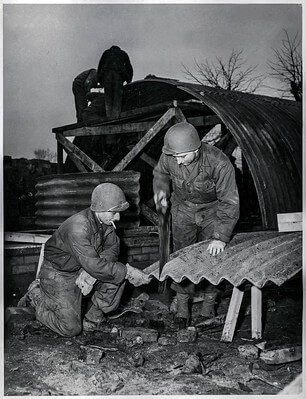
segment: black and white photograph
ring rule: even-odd
[[[305,320],[303,250],[303,34],[303,2],[283,2],[119,1],[36,1],[2,0],[2,146],[1,199],[2,255],[2,373],[1,396],[130,397],[217,397],[274,396],[300,398],[305,394],[304,358]]]

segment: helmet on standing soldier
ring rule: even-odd
[[[110,183],[103,183],[97,186],[96,186],[92,193],[91,200],[91,210],[95,212],[121,212],[125,210],[129,207],[129,203],[127,201],[124,193],[121,188],[114,184]]]
[[[170,127],[166,133],[164,139],[164,145],[161,151],[167,155],[173,155],[197,150],[201,146],[201,142],[197,131],[194,126],[189,123],[185,122],[180,122]]]

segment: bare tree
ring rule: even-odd
[[[34,150],[34,154],[36,158],[36,159],[47,160],[51,162],[55,162],[57,157],[56,158],[56,153],[51,151],[48,147],[47,149],[36,149]]]
[[[202,85],[207,85],[228,90],[236,90],[253,93],[260,87],[264,79],[263,75],[255,75],[255,73],[257,66],[247,66],[247,60],[243,55],[243,50],[239,51],[233,49],[228,59],[224,60],[220,57],[216,57],[216,62],[212,63],[205,59],[204,63],[200,63],[195,60],[195,65],[192,71],[183,65],[183,71],[187,77],[189,79],[193,80]]]
[[[285,96],[289,94],[293,95],[296,101],[302,101],[302,61],[301,42],[297,32],[293,39],[289,37],[288,31],[284,29],[285,37],[282,41],[281,47],[277,49],[273,49],[274,57],[273,61],[268,60],[268,66],[270,69],[270,76],[279,80],[283,85],[283,87],[277,90]]]

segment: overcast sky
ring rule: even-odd
[[[3,153],[14,158],[25,157],[34,159],[34,150],[40,148],[56,151],[56,142],[51,128],[76,122],[73,96],[71,87],[74,77],[85,69],[97,67],[101,54],[112,45],[118,45],[128,53],[134,70],[133,80],[143,79],[149,73],[164,77],[179,79],[185,81],[182,65],[192,68],[195,59],[200,62],[206,59],[213,61],[216,56],[224,58],[228,57],[233,48],[244,51],[250,65],[258,65],[258,72],[267,74],[266,61],[273,58],[272,48],[280,47],[284,28],[293,36],[302,29],[302,11],[301,6],[288,2],[288,4],[146,4],[13,4],[9,3],[3,4],[3,137]],[[276,95],[265,90],[261,94]],[[269,82],[275,86],[278,82]]]

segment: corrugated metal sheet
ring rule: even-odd
[[[268,280],[279,286],[292,277],[302,269],[302,232],[289,233],[267,232],[256,232],[254,233],[241,233],[236,235],[228,245],[225,251],[217,256],[213,257],[207,251],[207,242],[200,242],[180,250],[171,255],[170,260],[164,267],[160,280],[163,281],[169,277],[175,281],[180,283],[185,277],[197,285],[201,280],[206,279],[215,285],[219,284],[222,280],[226,280],[236,287],[240,286],[243,282],[247,281],[259,288],[263,287]],[[144,270],[158,279],[158,261]]]
[[[263,228],[272,229],[277,227],[277,213],[298,212],[302,210],[302,129],[301,104],[297,102],[270,97],[224,90],[200,85],[164,79],[146,79],[141,81],[137,81],[125,86],[124,96],[125,102],[125,109],[130,109],[147,106],[174,99],[184,101],[197,98],[203,105],[203,115],[216,114],[228,128],[241,148],[252,175],[257,192],[261,212]]]
[[[110,172],[82,173],[55,175],[43,177],[39,178],[36,186],[37,192],[36,196],[37,200],[36,205],[37,209],[35,222],[36,226],[47,229],[56,229],[65,220],[72,215],[90,206],[91,194],[97,184],[109,182],[116,184],[123,190],[130,205],[128,209],[121,214],[121,220],[117,223],[118,227],[138,227],[140,223],[139,215],[140,211],[139,202],[140,201],[139,194],[140,184],[139,186],[140,173],[132,171],[124,171],[120,172]]]

